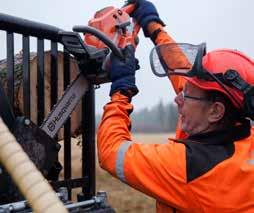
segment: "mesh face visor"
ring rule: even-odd
[[[210,82],[216,82],[223,91],[227,93],[228,97],[234,102],[238,109],[241,109],[242,107],[241,101],[236,98],[232,93],[229,88],[233,88],[241,91],[244,95],[244,112],[246,116],[254,120],[254,86],[250,85],[245,81],[241,77],[237,71],[233,70],[228,70],[223,73],[214,73],[210,72],[203,67],[202,63],[202,59],[206,52],[206,44],[202,43],[199,45],[194,45],[186,43],[169,43],[156,46],[151,50],[150,56],[150,61],[152,70],[155,75],[159,77],[171,76],[176,75],[180,76],[193,77]]]
[[[195,63],[198,63],[205,53],[205,44],[203,43],[200,45],[195,45],[184,43],[167,43],[169,44],[164,44],[156,46],[153,48],[150,54],[150,59],[151,67],[153,72],[156,76],[161,77],[172,75],[178,75],[189,76],[189,77],[193,76],[191,71]]]
[[[203,80],[213,82],[215,81],[231,98],[236,104],[240,108],[241,104],[239,102],[231,93],[226,86],[224,80],[223,73],[213,74],[205,69],[202,65],[202,59],[206,52],[206,44],[202,43],[198,45],[194,45],[186,43],[169,43],[165,44],[159,45],[153,48],[150,54],[150,61],[153,73],[157,76],[161,77],[174,75],[190,77],[196,77]]]

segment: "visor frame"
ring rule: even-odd
[[[163,77],[168,76],[166,77],[175,76],[180,76],[190,78],[196,77],[198,79],[202,80],[215,82],[222,88],[235,104],[237,108],[242,109],[242,105],[231,93],[227,88],[225,85],[228,85],[227,80],[226,82],[223,73],[219,73],[213,74],[203,67],[202,60],[203,58],[206,54],[206,44],[204,41],[202,44],[196,45],[185,43],[174,43],[171,45],[184,45],[197,46],[198,48],[197,54],[194,61],[192,68],[189,71],[185,72],[180,72],[175,70],[169,69],[167,65],[166,66],[163,58],[161,58],[161,54],[157,54],[159,59],[162,66],[165,71],[165,74],[160,74],[157,72],[155,72],[156,69],[153,62],[152,61],[152,52],[150,55],[150,62],[152,70],[155,75],[159,77]],[[170,70],[171,72],[167,71]]]
[[[181,76],[185,74],[182,72],[177,72],[173,69],[170,69],[165,62],[166,61],[162,58],[162,54],[158,54],[157,52],[157,56],[160,62],[161,67],[162,67],[165,72],[163,73],[156,72],[156,68],[153,57],[153,53],[155,50],[156,52],[158,48],[165,45],[169,45],[173,47],[178,46],[185,46],[196,47],[197,49],[201,49],[205,48],[206,50],[206,44],[204,43],[202,43],[198,45],[196,45],[188,43],[165,43],[167,44],[163,44],[155,46],[151,51],[149,56],[151,69],[152,69],[153,74],[157,76],[158,77],[168,77],[169,73],[168,70],[172,71],[170,73],[170,74],[175,75],[179,75]],[[201,50],[198,50],[197,53],[198,55],[198,52]],[[196,63],[199,63],[198,60]],[[194,64],[196,62],[192,63]],[[196,56],[195,59],[196,61]]]

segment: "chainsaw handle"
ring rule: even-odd
[[[121,49],[116,46],[107,36],[107,35],[100,31],[95,28],[87,26],[74,26],[73,29],[73,31],[81,33],[87,33],[91,34],[100,40],[111,49],[112,53],[122,59],[124,59],[123,53],[122,53]]]
[[[125,3],[123,7],[129,6],[130,5],[134,5],[135,6],[138,2],[138,0],[125,0]]]
[[[136,6],[135,1],[132,1],[130,0],[125,3],[127,4],[123,4],[125,5],[120,9],[122,10],[129,14],[130,14],[134,11]]]

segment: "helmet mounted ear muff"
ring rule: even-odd
[[[224,75],[225,82],[241,91],[244,95],[244,110],[246,114],[246,116],[254,120],[254,87],[243,80],[237,71],[233,70],[227,70]]]
[[[152,70],[155,75],[159,77],[170,76],[175,76],[175,75],[188,77],[191,78],[195,77],[198,79],[210,82],[216,82],[226,93],[234,103],[235,106],[243,112],[244,116],[254,120],[254,87],[241,78],[240,74],[235,70],[229,69],[224,72],[213,73],[204,68],[202,62],[203,57],[206,55],[206,44],[202,43],[199,45],[195,45],[184,43],[169,43],[156,46],[151,50],[150,56],[150,61]],[[228,86],[242,92],[244,97],[244,102],[243,104],[229,91]]]

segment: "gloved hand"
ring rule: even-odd
[[[112,82],[111,86],[110,95],[111,96],[118,91],[120,91],[125,95],[126,95],[130,98],[138,93],[138,89],[136,85],[135,84],[135,73],[139,68],[138,61],[135,57],[135,50],[133,46],[131,45],[127,45],[123,50],[124,60],[112,54],[111,57],[111,62],[109,66],[109,75],[110,79]]]
[[[154,22],[152,21],[159,23],[163,26],[165,26],[164,22],[159,18],[159,15],[156,8],[153,3],[150,2],[146,0],[136,0],[136,8],[132,14],[131,15],[137,22],[142,28],[146,37],[150,37],[150,35],[147,28],[149,23]]]

